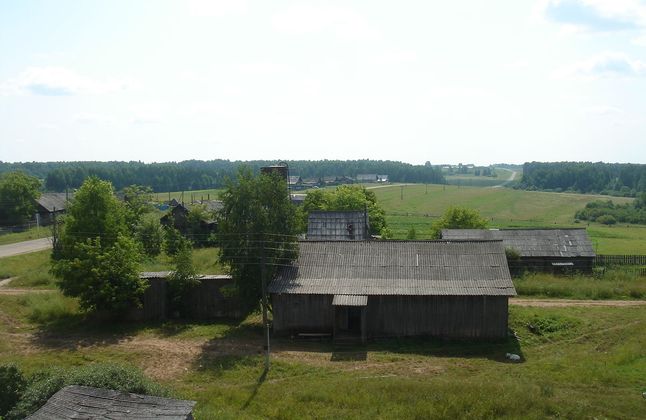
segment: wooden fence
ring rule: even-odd
[[[626,265],[639,266],[646,266],[646,255],[597,255],[594,260],[594,265],[606,267],[607,266],[622,266]]]

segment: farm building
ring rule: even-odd
[[[356,182],[361,183],[370,183],[377,182],[378,180],[378,175],[376,174],[357,174],[356,178]]]
[[[206,200],[199,202],[186,205],[181,203],[171,207],[170,211],[160,219],[162,225],[167,226],[172,225],[181,232],[185,234],[190,233],[197,233],[208,234],[214,232],[217,228],[217,222],[215,219],[215,215],[223,206],[222,202],[217,200]],[[204,209],[204,217],[199,220],[199,226],[192,226],[189,218],[189,214],[192,208],[200,207]]]
[[[75,385],[69,385],[56,392],[40,409],[27,418],[33,420],[101,419],[133,419],[188,420],[193,419],[192,411],[196,401],[181,400],[124,392],[114,390]]]
[[[369,232],[368,213],[363,211],[311,211],[308,217],[308,221],[307,240],[364,240],[370,238]]]
[[[36,214],[37,220],[40,225],[48,225],[54,222],[55,217],[65,213],[69,200],[73,199],[73,194],[63,193],[43,193],[39,198],[35,200],[36,208]]]
[[[524,270],[559,273],[576,271],[590,273],[592,270],[595,254],[585,229],[493,229],[489,230],[479,229],[444,229],[442,233],[442,239],[483,240],[502,240],[505,247],[516,251],[519,257],[518,262],[509,261],[512,272],[520,272]]]
[[[365,342],[367,338],[422,335],[459,338],[499,338],[507,336],[508,318],[508,297],[516,295],[506,262],[502,241],[442,241],[300,241],[298,259],[290,266],[283,269],[269,286],[273,307],[273,327],[276,334],[331,333],[336,338],[354,337]]]
[[[226,293],[226,289],[233,286],[234,282],[230,275],[198,275],[199,284],[190,290],[187,298],[189,303],[190,313],[186,314],[191,319],[235,318],[240,316],[239,300]],[[167,305],[168,281],[172,272],[168,271],[140,273],[140,278],[146,280],[149,285],[146,289],[142,298],[142,304],[140,308],[133,308],[127,317],[134,320],[157,320],[164,319],[170,316]]]

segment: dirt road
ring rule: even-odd
[[[537,307],[617,307],[640,306],[646,306],[646,300],[583,300],[561,299],[539,299],[517,298],[511,298],[509,301],[510,305]]]
[[[44,238],[27,241],[4,245],[0,245],[0,258],[44,250],[52,247],[52,238],[48,237],[49,238]]]

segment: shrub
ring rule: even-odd
[[[54,394],[67,385],[80,385],[150,395],[165,396],[169,393],[162,387],[146,378],[141,371],[133,367],[110,364],[95,364],[82,367],[71,371],[59,368],[54,368],[37,373],[30,377],[21,398],[12,410],[7,413],[6,420],[22,419],[28,416],[40,408]]]
[[[412,240],[416,239],[416,231],[414,227],[411,227],[407,234],[407,238],[408,240]]]
[[[149,218],[143,221],[138,227],[136,236],[138,240],[142,245],[144,253],[149,257],[156,257],[161,253],[164,236],[164,231],[158,219],[156,218]]]
[[[6,415],[15,405],[18,401],[25,387],[25,379],[21,372],[15,364],[5,364],[0,366],[0,418]]]
[[[598,217],[597,217],[596,221],[599,223],[607,225],[613,225],[617,222],[614,216],[610,215],[603,215]]]

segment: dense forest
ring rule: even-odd
[[[115,188],[119,190],[128,185],[135,184],[151,186],[155,192],[205,189],[222,187],[226,179],[232,177],[240,165],[248,165],[257,173],[262,166],[276,164],[276,161],[240,161],[218,160],[205,161],[192,160],[188,161],[160,163],[124,162],[52,162],[10,163],[0,162],[0,173],[20,170],[44,180],[44,186],[47,191],[62,191],[79,187],[88,176],[95,175],[102,179],[111,181]],[[354,177],[358,174],[387,174],[391,182],[443,183],[444,179],[440,170],[429,165],[414,165],[402,162],[367,160],[333,160],[311,161],[287,161],[291,175],[298,175],[305,179],[310,178],[316,179],[328,176],[343,176]]]
[[[534,190],[557,191],[555,192],[569,191],[581,193],[594,193],[621,196],[633,197],[646,190],[646,164],[633,164],[577,162],[558,162],[552,163],[533,162],[523,164],[523,177],[518,187],[523,189]]]

